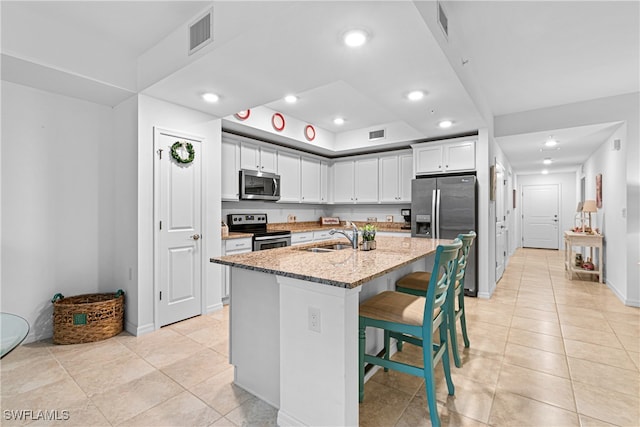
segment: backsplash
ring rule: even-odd
[[[341,221],[347,220],[359,222],[367,222],[368,218],[377,218],[377,222],[386,222],[387,215],[393,215],[393,222],[403,222],[404,218],[400,213],[400,209],[408,209],[412,206],[408,204],[380,205],[376,204],[366,205],[316,205],[289,203],[279,203],[260,201],[248,201],[230,202],[224,201],[222,205],[222,219],[226,221],[226,215],[232,213],[236,214],[267,213],[268,223],[287,223],[290,215],[296,216],[295,222],[317,222],[323,216],[332,216],[339,217]]]

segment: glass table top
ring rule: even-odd
[[[21,317],[13,314],[1,312],[0,315],[0,347],[1,351],[0,358],[2,358],[21,343],[26,337],[29,331],[29,325],[27,321]]]

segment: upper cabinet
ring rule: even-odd
[[[411,202],[411,181],[413,177],[413,157],[411,151],[397,154],[383,155],[379,156],[379,182],[380,196],[379,201],[383,203]]]
[[[412,145],[415,170],[416,175],[427,174],[475,170],[475,141],[459,141],[457,142],[435,143],[424,143]]]
[[[302,156],[301,161],[301,196],[300,201],[303,203],[322,203],[321,196],[321,164],[320,160],[310,157]]]
[[[354,160],[339,160],[335,162],[333,167],[334,173],[334,203],[378,203],[378,157],[370,157],[368,158],[361,158]]]
[[[266,146],[261,146],[249,143],[243,142],[241,144],[241,152],[240,156],[241,162],[241,168],[244,169],[254,170],[263,172],[276,173],[277,171],[277,167],[276,150]]]
[[[280,183],[281,187],[280,196],[280,202],[300,202],[301,197],[300,156],[294,153],[286,151],[278,151],[277,155],[278,163],[278,173],[281,178]]]
[[[221,196],[222,200],[239,200],[239,181],[240,159],[240,148],[238,144],[231,141],[227,141],[223,139],[221,145]]]
[[[320,203],[329,203],[329,165],[327,161],[322,161],[321,159],[320,164]]]

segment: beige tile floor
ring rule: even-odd
[[[596,282],[570,281],[564,275],[561,251],[519,250],[511,261],[491,300],[466,298],[471,347],[462,351],[464,366],[460,369],[453,368],[456,396],[448,396],[439,365],[437,392],[440,416],[445,426],[640,426],[640,309],[625,307],[607,287]],[[133,426],[206,426],[275,425],[277,410],[232,384],[233,372],[227,361],[228,343],[228,313],[226,309],[220,312],[187,320],[141,337],[124,334],[98,343],[64,346],[41,342],[21,346],[0,362],[2,425]],[[423,379],[398,373],[378,371],[365,386],[365,400],[360,406],[360,423],[366,426],[430,426]],[[393,357],[418,362],[421,356],[415,347],[408,345]],[[58,411],[59,418],[69,415],[69,420],[53,422],[38,419],[38,411]],[[28,420],[11,419],[12,410],[34,410]]]

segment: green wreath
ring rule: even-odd
[[[186,164],[190,163],[194,160],[195,156],[195,151],[192,144],[187,142],[176,141],[171,147],[171,154],[173,159],[177,162],[182,164]],[[185,147],[189,156],[186,158],[181,157],[177,150],[181,147]]]

